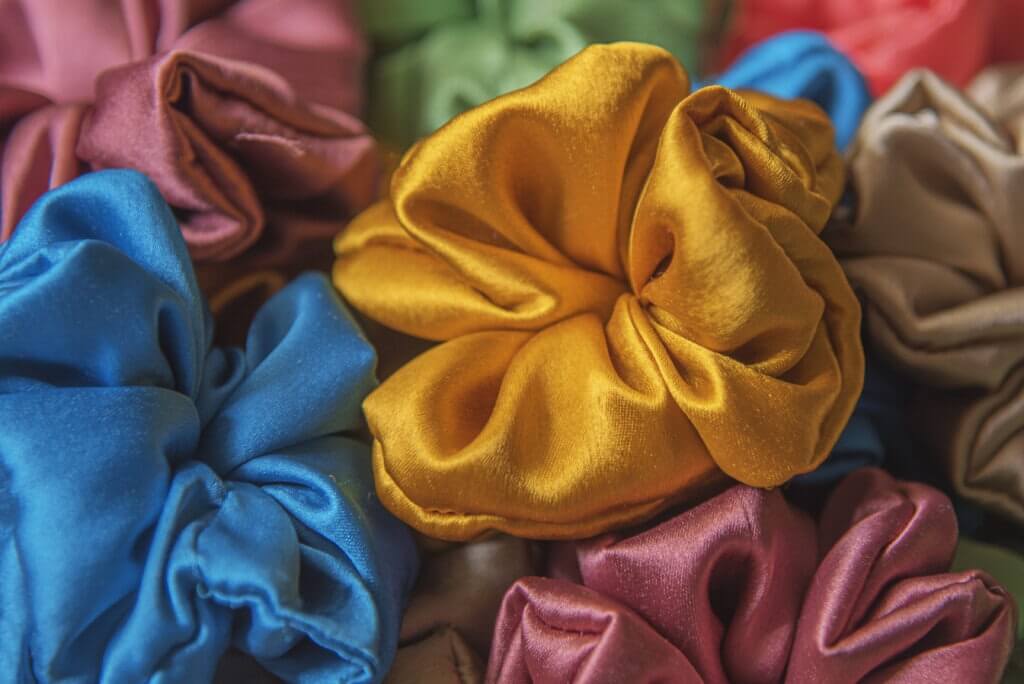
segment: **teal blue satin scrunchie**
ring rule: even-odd
[[[0,630],[0,671],[18,682],[204,682],[212,679],[220,657],[228,648],[241,650],[286,681],[381,681],[396,649],[401,610],[418,568],[412,536],[375,498],[368,447],[356,438],[362,427],[361,400],[374,385],[375,354],[323,275],[303,275],[265,305],[251,326],[245,350],[211,348],[212,331],[176,221],[154,186],[135,171],[105,171],[84,176],[40,198],[0,252]]]
[[[866,110],[871,103],[871,96],[865,79],[849,59],[835,48],[824,34],[813,31],[789,31],[766,39],[748,49],[727,70],[709,81],[733,89],[749,89],[761,91],[782,98],[804,98],[813,101],[829,114],[834,127],[837,148],[844,149],[852,139]]]

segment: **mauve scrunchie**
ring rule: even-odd
[[[931,72],[911,72],[870,108],[849,154],[852,186],[857,194],[857,207],[850,221],[837,221],[824,233],[863,303],[865,332],[873,348],[896,368],[927,388],[914,400],[911,420],[931,456],[943,461],[957,492],[967,499],[1024,525],[1024,412],[1020,400],[1024,379],[1024,235],[1018,223],[1024,212],[1024,157],[1010,127],[988,116],[979,105]]]
[[[949,499],[929,486],[898,482],[878,469],[863,469],[847,477],[831,495],[817,522],[787,503],[778,491],[766,492],[739,485],[657,526],[633,535],[612,534],[563,546],[552,562],[555,579],[531,578],[518,581],[507,594],[496,627],[487,676],[489,682],[605,682],[638,681],[695,682],[814,682],[917,681],[996,682],[1009,656],[1013,638],[1014,608],[1004,589],[981,571],[948,574],[956,542],[956,525]]]
[[[90,169],[128,167],[147,173],[175,211],[193,258],[220,263],[198,266],[201,287],[208,294],[221,332],[240,344],[257,306],[303,269],[329,267],[329,238],[375,196],[378,161],[373,141],[356,117],[363,107],[362,72],[366,49],[349,0],[172,0],[114,3],[103,0],[10,0],[0,4],[0,168],[0,240],[6,239],[29,206],[44,192]]]
[[[739,3],[726,39],[721,64],[725,65],[746,47],[773,34],[792,29],[810,29],[825,32],[836,47],[848,55],[865,75],[875,96],[883,94],[907,71],[916,67],[927,67],[959,85],[964,85],[979,70],[990,62],[1024,59],[1024,48],[1018,36],[1024,16],[1024,2],[1020,0],[811,0],[745,0]]]
[[[304,275],[272,299],[255,317],[245,351],[210,347],[211,330],[178,227],[156,188],[135,171],[91,173],[43,196],[0,250],[0,555],[0,669],[19,681],[210,682],[221,654],[232,645],[284,680],[380,681],[394,655],[402,606],[416,574],[416,551],[409,531],[381,507],[374,494],[368,447],[354,437],[363,425],[360,402],[373,383],[374,353],[322,275]]]
[[[871,99],[865,79],[845,55],[837,50],[825,35],[814,31],[789,31],[763,40],[743,52],[727,70],[709,81],[733,89],[752,89],[785,98],[804,98],[813,101],[827,112],[834,126],[836,146],[843,150],[850,142]]]

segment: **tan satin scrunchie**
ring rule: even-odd
[[[976,102],[928,70],[910,73],[868,111],[850,154],[851,182],[857,191],[858,207],[853,224],[825,233],[864,303],[865,329],[873,345],[897,366],[931,389],[922,392],[915,408],[914,427],[947,462],[954,485],[963,496],[1024,524],[1024,323],[1024,164],[1020,144],[1024,84],[994,72],[982,75],[970,89],[981,98]]]
[[[360,215],[336,241],[335,283],[354,306],[392,329],[441,342],[389,377],[363,405],[373,434],[375,474],[380,497],[398,516],[427,535],[466,540],[492,528],[531,538],[578,538],[647,518],[676,501],[698,498],[725,473],[752,486],[772,487],[815,467],[826,457],[853,408],[863,380],[858,304],[831,252],[818,237],[842,188],[843,172],[826,115],[814,105],[709,87],[690,94],[687,76],[670,54],[651,45],[618,44],[588,48],[537,83],[462,114],[409,152],[392,179],[391,198]]]

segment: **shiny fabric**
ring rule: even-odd
[[[395,662],[385,681],[389,684],[478,684],[483,682],[483,666],[478,656],[455,629],[442,628],[421,640],[400,648],[396,656]]]
[[[1006,588],[1014,599],[1017,607],[1017,642],[1009,663],[1002,679],[1002,684],[1024,684],[1024,616],[1021,611],[1024,607],[1024,556],[1006,548],[961,537],[958,544],[953,566],[954,571],[970,568],[979,568],[991,575]]]
[[[806,98],[814,102],[827,112],[834,128],[836,145],[843,150],[853,138],[864,112],[870,104],[871,98],[865,79],[847,57],[834,48],[826,36],[815,31],[790,31],[766,39],[752,46],[738,57],[725,72],[710,80],[731,89],[753,89],[783,98]]]
[[[935,460],[944,461],[956,490],[966,498],[1024,525],[1024,234],[1018,224],[1024,212],[1024,162],[1017,141],[959,91],[928,71],[910,74],[870,109],[850,153],[851,178],[859,203],[851,224],[834,226],[826,234],[865,305],[865,332],[878,352],[928,388],[914,403],[913,421]]]
[[[738,4],[719,64],[726,66],[745,48],[769,36],[791,29],[810,29],[824,32],[838,49],[848,55],[864,74],[876,96],[884,93],[909,70],[919,66],[929,68],[957,85],[965,85],[979,70],[992,61],[1024,60],[1024,45],[1020,40],[1020,28],[1024,19],[1024,2],[1020,0],[821,0],[745,0]]]
[[[368,204],[375,195],[377,157],[372,139],[356,117],[363,105],[362,72],[366,49],[348,0],[169,0],[147,3],[96,0],[1,0],[0,5],[0,215],[0,240],[8,238],[20,217],[41,194],[91,168],[130,167],[150,175],[174,210],[195,259],[232,262],[201,267],[200,281],[223,325],[240,344],[258,305],[304,268],[327,268],[330,240],[348,217]]]
[[[578,538],[648,518],[676,501],[701,499],[728,476],[766,488],[813,469],[827,456],[850,414],[864,378],[857,302],[832,254],[818,236],[841,190],[843,175],[827,117],[813,104],[711,87],[688,95],[688,79],[670,54],[651,45],[591,46],[533,86],[469,111],[414,148],[392,178],[391,199],[373,206],[350,224],[336,242],[335,283],[354,306],[385,325],[418,337],[442,341],[388,378],[363,404],[373,436],[377,493],[399,517],[430,536],[460,541],[494,529],[529,538]]]
[[[490,649],[494,624],[503,596],[511,584],[521,577],[536,574],[542,570],[541,555],[536,543],[504,535],[496,535],[489,538],[464,544],[451,544],[422,537],[423,565],[403,617],[395,663],[386,680],[390,684],[471,684],[483,681],[484,662]]]
[[[358,401],[373,385],[374,354],[326,281],[321,275],[303,275],[257,313],[245,350],[210,347],[211,330],[178,227],[156,188],[135,171],[91,173],[43,196],[0,251],[0,541],[0,670],[19,682],[210,682],[222,653],[230,646],[253,656],[264,668],[287,681],[380,682],[394,655],[401,611],[416,574],[416,550],[409,532],[374,497],[368,448],[354,437],[363,424]]]
[[[368,32],[378,49],[370,73],[370,125],[378,136],[402,149],[441,126],[454,116],[499,95],[526,86],[591,43],[638,41],[656,44],[669,50],[690,69],[699,69],[707,51],[716,44],[733,0],[633,0],[627,4],[616,0],[454,0],[363,0],[361,5]]]
[[[787,486],[787,495],[815,505],[823,499],[825,494],[846,475],[859,468],[882,465],[887,462],[897,466],[906,458],[906,415],[904,407],[908,394],[899,381],[882,365],[868,356],[863,389],[852,414],[828,458],[816,470],[794,477]]]
[[[510,585],[521,577],[541,572],[540,552],[535,543],[503,535],[496,535],[487,539],[464,544],[431,543],[437,547],[424,552],[423,566],[403,616],[400,634],[400,646],[421,642],[429,635],[447,628],[454,628],[471,648],[483,657],[489,652],[494,623],[502,598]]]
[[[1006,588],[1018,607],[1018,618],[1024,603],[1024,556],[1007,548],[967,538],[961,537],[957,546],[953,567],[954,572],[974,568],[982,569],[993,577]],[[1017,625],[1017,640],[1024,639],[1024,620],[1019,619]]]
[[[863,469],[847,477],[832,494],[817,522],[788,503],[778,491],[765,492],[740,485],[648,530],[632,534],[610,534],[569,545],[569,552],[555,556],[554,578],[528,578],[515,583],[506,596],[497,622],[487,676],[488,682],[835,682],[996,682],[1012,649],[1015,609],[1005,590],[981,570],[948,574],[956,542],[956,525],[949,499],[930,487],[897,481],[878,469]]]

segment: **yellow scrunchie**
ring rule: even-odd
[[[843,172],[826,115],[810,103],[710,87],[690,94],[687,75],[669,53],[652,46],[625,43],[588,48],[535,84],[462,114],[410,151],[393,177],[390,199],[366,210],[336,241],[335,283],[357,308],[386,325],[418,337],[442,341],[388,378],[363,404],[374,438],[374,468],[379,496],[398,517],[430,536],[462,541],[492,528],[531,538],[577,538],[642,520],[675,502],[698,497],[724,473],[750,485],[770,487],[813,469],[827,456],[854,406],[863,377],[859,306],[835,259],[818,237],[842,189]]]

